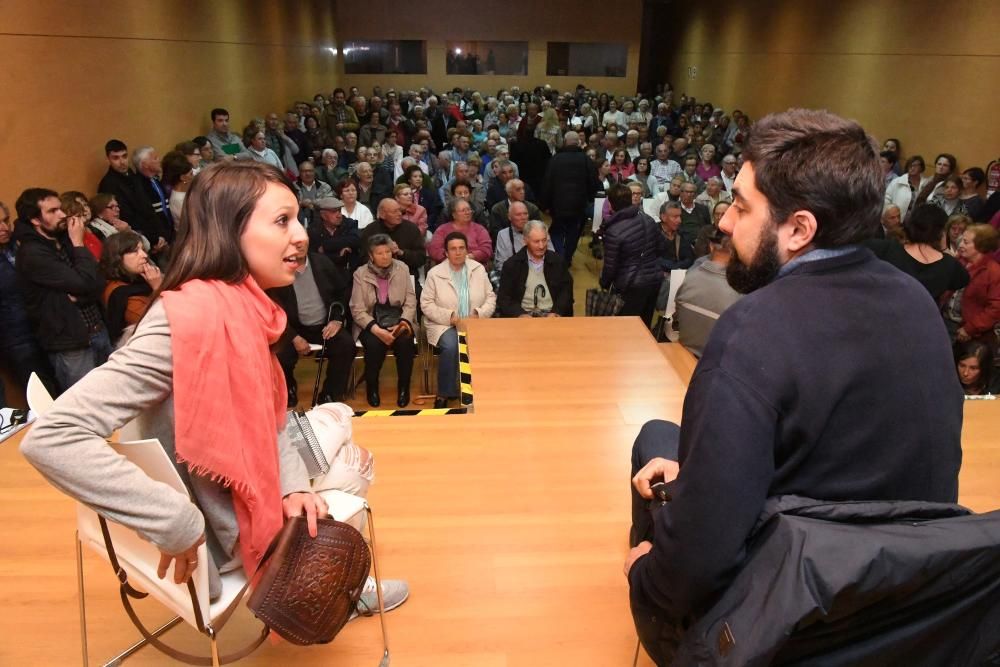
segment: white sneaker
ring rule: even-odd
[[[382,590],[384,610],[388,612],[400,606],[408,599],[409,591],[407,583],[403,580],[382,579]],[[378,612],[379,606],[375,578],[369,575],[366,582],[361,595],[349,620],[356,618],[360,615],[371,616]]]

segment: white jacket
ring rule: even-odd
[[[432,268],[427,274],[420,300],[428,342],[432,345],[436,345],[441,335],[451,327],[451,316],[458,313],[458,295],[451,281],[450,263],[446,260]],[[468,272],[470,309],[475,311],[480,318],[491,318],[496,306],[496,297],[484,266],[469,256],[466,260]]]
[[[908,173],[892,179],[886,187],[883,210],[890,205],[895,205],[899,207],[901,215],[905,217],[909,207],[913,195],[910,190]],[[920,182],[916,190],[917,195],[922,190],[926,183],[930,181],[930,177],[922,176]]]

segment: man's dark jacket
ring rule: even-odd
[[[1000,658],[1000,510],[978,516],[957,505],[916,501],[831,503],[795,496],[770,498],[757,527],[745,566],[710,610],[687,631],[671,665],[747,666],[777,664],[844,665],[980,665]]]
[[[361,238],[356,220],[343,216],[340,224],[336,229],[334,233],[330,233],[323,224],[321,218],[317,215],[309,229],[310,251],[314,253],[321,253],[336,265],[350,271],[366,261],[366,255],[361,248]],[[339,255],[346,248],[350,248],[351,252],[344,256]]]
[[[594,165],[580,147],[563,147],[549,160],[544,180],[541,207],[555,217],[586,216],[597,191],[598,184]]]
[[[58,239],[64,251],[70,256],[72,265],[65,263],[59,256],[55,241],[44,238],[28,223],[18,222],[21,229],[18,235],[20,246],[15,261],[25,306],[39,345],[45,352],[59,352],[87,348],[90,343],[90,334],[78,305],[99,304],[105,281],[93,256],[84,246],[73,247],[65,233]],[[76,304],[70,299],[71,294],[78,302]]]
[[[632,604],[659,609],[670,619],[701,615],[729,584],[745,560],[748,540],[769,496],[804,495],[828,501],[877,500],[915,500],[950,503],[957,501],[963,401],[946,330],[934,300],[916,280],[875,257],[867,248],[856,247],[841,255],[797,263],[770,284],[748,295],[725,311],[715,325],[685,396],[679,446],[680,475],[671,483],[673,500],[656,516],[652,551],[635,562],[629,574]]]
[[[334,313],[334,319],[347,323],[349,316],[349,285],[337,267],[323,254],[309,252],[308,257],[309,266],[307,270],[311,270],[325,309],[329,310],[331,303],[338,302],[345,306],[343,311]],[[289,285],[267,291],[269,294],[287,314],[287,326],[284,336],[290,339],[296,335],[300,335],[302,324],[299,319],[298,306],[294,285]]]
[[[604,263],[600,279],[601,286],[606,289],[612,285],[620,291],[661,285],[663,279],[663,272],[660,267],[660,258],[666,254],[666,241],[657,224],[637,206],[631,206],[613,214],[605,226],[604,239]]]
[[[403,220],[396,227],[391,230],[387,227],[382,219],[378,218],[365,227],[361,234],[361,246],[364,257],[362,263],[367,261],[368,253],[367,249],[370,238],[376,234],[386,234],[394,241],[403,252],[401,260],[407,265],[414,274],[425,264],[427,258],[424,241],[424,236],[415,224],[407,220]]]
[[[529,269],[527,253],[527,247],[523,247],[505,262],[502,269],[497,299],[497,308],[502,317],[517,317],[527,312],[521,306],[525,291]],[[573,316],[573,281],[565,262],[559,254],[547,250],[544,259],[543,273],[553,301],[553,312],[566,317]]]

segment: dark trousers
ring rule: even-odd
[[[649,656],[658,665],[669,665],[684,633],[683,627],[676,620],[665,616],[661,609],[639,605],[633,602],[631,609],[638,637]],[[651,420],[643,426],[633,445],[631,465],[632,477],[648,462],[658,457],[677,461],[680,430],[678,425],[661,420]],[[644,540],[653,541],[654,537],[653,517],[649,507],[650,502],[642,498],[630,484],[632,507],[632,526],[630,534],[630,547]]]
[[[355,345],[346,325],[334,336],[326,341],[325,356],[327,368],[325,379],[321,387],[321,394],[328,395],[335,401],[343,400],[346,394],[349,377],[355,354]],[[299,356],[290,341],[280,350],[277,356],[285,375],[286,381],[289,387],[295,386],[294,372]],[[322,331],[324,324],[313,326],[304,326],[297,332],[311,344],[323,344]]]
[[[567,266],[571,264],[576,251],[584,222],[583,215],[573,216],[553,216],[549,232],[555,251],[565,259]]]
[[[377,391],[379,384],[379,375],[389,348],[375,335],[366,330],[361,332],[360,339],[364,351],[365,373],[365,380],[368,392]],[[416,350],[416,346],[412,335],[404,334],[395,339],[391,347],[396,360],[398,382],[397,389],[409,389]]]
[[[622,294],[624,301],[623,307],[619,313],[620,316],[639,316],[649,329],[652,325],[652,319],[659,290],[659,285],[640,287],[631,287]]]
[[[14,379],[22,388],[26,387],[29,378],[32,373],[36,373],[52,396],[60,395],[59,386],[48,358],[35,342],[33,338],[28,338],[0,348],[0,363],[9,369]],[[0,401],[5,405],[6,401]]]

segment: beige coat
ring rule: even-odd
[[[354,323],[354,337],[357,339],[361,332],[370,328],[374,322],[373,314],[377,296],[377,284],[375,276],[365,263],[354,272],[352,295],[350,301],[350,307]],[[408,267],[403,262],[394,259],[390,275],[388,297],[390,305],[403,307],[402,318],[410,324],[412,329],[416,332],[416,298]]]
[[[451,327],[451,316],[458,312],[458,294],[451,281],[450,263],[446,260],[434,267],[428,272],[421,297],[421,305],[428,342],[435,346],[442,334]],[[496,306],[496,296],[493,290],[485,268],[477,261],[469,257],[465,260],[469,275],[469,290],[470,308],[476,312],[480,318],[488,318],[492,316]]]

